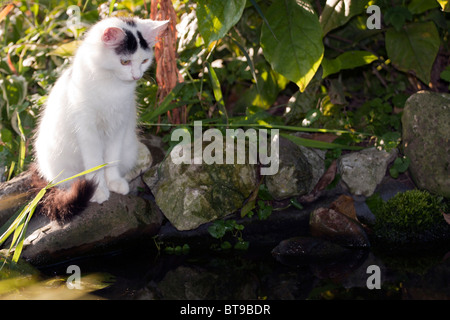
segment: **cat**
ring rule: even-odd
[[[138,140],[136,129],[137,115],[135,101],[135,90],[137,82],[153,62],[153,46],[167,27],[168,21],[154,21],[149,19],[112,17],[103,19],[90,28],[76,52],[71,65],[60,76],[51,90],[44,109],[40,116],[34,141],[35,161],[33,186],[40,187],[51,181],[59,181],[102,164],[109,163],[106,167],[86,175],[84,179],[71,180],[62,184],[47,196],[41,206],[41,211],[52,219],[63,220],[84,209],[90,201],[100,203],[108,200],[111,192],[122,194],[129,194],[129,185],[123,176],[133,168],[137,160]]]

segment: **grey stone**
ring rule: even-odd
[[[31,173],[27,171],[18,176],[6,182],[0,183],[0,226],[3,226],[13,214],[33,197],[33,194],[29,190],[29,186],[31,182]]]
[[[408,98],[402,115],[403,141],[404,153],[411,161],[409,169],[413,179],[418,187],[446,197],[450,197],[450,94],[421,91]]]
[[[29,223],[22,253],[22,257],[35,264],[45,264],[57,261],[62,261],[90,254],[104,252],[120,242],[141,236],[150,236],[157,233],[162,223],[162,216],[155,204],[142,198],[130,195],[122,195],[111,193],[110,199],[102,204],[91,203],[88,208],[68,222],[64,224],[49,220],[46,216],[39,215],[32,218]]]
[[[379,150],[375,148],[369,148],[361,151],[347,154],[341,157],[338,164],[338,172],[341,176],[341,180],[343,183],[353,195],[369,197],[373,194],[377,186],[382,180],[386,173],[388,165],[397,157],[398,151],[397,149],[393,149],[389,153],[383,150]]]
[[[323,151],[296,145],[296,144],[286,139],[281,137],[279,147],[279,169],[277,174],[265,176],[265,181],[268,189],[273,198],[277,200],[281,200],[296,196],[308,194],[315,186],[325,171],[324,160],[325,152]]]

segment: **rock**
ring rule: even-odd
[[[140,138],[141,142],[149,149],[152,157],[152,165],[154,165],[161,162],[164,158],[165,157],[164,144],[161,137],[154,135],[150,134],[146,134],[141,137]]]
[[[27,171],[12,179],[6,182],[0,183],[0,227],[4,225],[12,215],[28,201],[32,198],[33,194],[29,190],[29,186],[31,182],[31,173]]]
[[[53,221],[42,215],[35,214],[29,223],[22,253],[22,257],[26,258],[34,264],[43,264],[61,260],[69,259],[95,252],[99,253],[123,241],[143,235],[150,236],[157,233],[162,223],[162,215],[154,203],[132,194],[124,196],[111,192],[110,199],[102,204],[90,203],[87,209],[76,216],[71,220],[64,224]],[[31,200],[34,194],[28,191],[32,174],[28,171],[10,181],[0,184],[0,226],[4,225],[21,207]],[[146,146],[140,142],[138,163],[134,170],[125,177],[130,181],[130,189],[135,192],[136,187],[142,183],[137,177],[149,168],[152,162],[152,157]]]
[[[348,254],[350,250],[332,242],[320,238],[312,237],[294,237],[282,241],[272,250],[272,254],[278,261],[288,265],[302,263],[307,264],[313,262],[329,261],[330,260],[336,259]]]
[[[7,222],[10,217],[15,213],[34,196],[30,191],[31,175],[31,171],[26,171],[9,181],[0,183],[0,226]],[[138,159],[135,168],[128,173],[125,177],[130,184],[130,191],[135,193],[138,186],[141,186],[141,181],[137,178],[151,167],[152,163],[152,155],[146,146],[140,142],[138,152]]]
[[[241,208],[244,202],[252,192],[258,184],[256,166],[248,164],[183,164],[175,164],[172,159],[171,154],[158,166],[153,168],[144,175],[144,181],[150,188],[160,209],[166,217],[178,231],[195,229],[203,224],[225,216],[232,213]]]
[[[387,166],[396,158],[398,152],[395,148],[389,153],[383,150],[378,150],[374,148],[369,148],[361,151],[347,154],[343,156],[339,159],[338,172],[341,176],[341,181],[349,190],[353,195],[369,197],[373,194],[377,186],[382,180],[386,173]]]
[[[320,237],[346,247],[366,248],[370,246],[369,239],[363,227],[358,222],[335,210],[326,208],[318,208],[312,212],[310,218],[310,231],[313,236]]]
[[[151,166],[153,161],[152,156],[148,148],[144,143],[140,142],[138,144],[138,157],[137,162],[134,168],[129,172],[125,175],[125,179],[130,182],[131,181],[135,179],[140,175],[148,170]],[[129,188],[132,189],[134,188]]]
[[[406,102],[402,117],[403,137],[404,154],[411,160],[409,167],[409,171],[413,179],[418,187],[446,197],[450,197],[450,94],[420,91],[409,98]]]
[[[130,195],[122,195],[111,193],[110,199],[102,204],[91,203],[87,209],[75,217],[69,222],[62,224],[50,220],[46,217],[41,215],[34,216],[29,223],[22,253],[22,257],[34,264],[42,265],[57,261],[67,260],[89,254],[102,253],[121,242],[142,236],[151,236],[157,233],[162,223],[162,216],[155,204],[142,198]]]
[[[325,153],[323,151],[296,145],[296,144],[286,139],[281,137],[279,147],[279,169],[277,174],[265,176],[265,181],[268,189],[273,198],[277,200],[281,200],[296,196],[308,194],[314,187],[322,176],[325,169],[324,158]]]

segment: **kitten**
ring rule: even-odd
[[[106,167],[86,175],[86,180],[71,181],[61,184],[61,188],[48,195],[53,198],[44,200],[41,210],[53,219],[63,219],[86,207],[89,201],[101,203],[109,199],[110,191],[126,195],[129,191],[128,183],[123,176],[134,167],[137,159],[138,140],[136,132],[136,116],[135,95],[136,81],[141,78],[152,62],[153,56],[152,48],[157,38],[167,27],[168,21],[155,21],[136,18],[120,18],[114,17],[102,20],[93,26],[87,33],[76,53],[72,64],[59,78],[50,93],[44,110],[41,116],[35,138],[34,148],[38,175],[47,182],[52,181],[58,176],[58,181],[105,163],[113,163]],[[36,180],[35,186],[43,185]]]

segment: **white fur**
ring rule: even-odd
[[[36,161],[40,172],[47,181],[52,181],[62,172],[57,180],[59,181],[104,163],[114,162],[103,169],[87,175],[87,179],[93,179],[99,184],[91,201],[101,203],[108,199],[111,191],[123,194],[130,192],[128,183],[123,176],[134,167],[137,157],[138,141],[136,133],[136,117],[135,94],[136,80],[140,78],[151,63],[153,56],[152,50],[144,50],[139,47],[135,53],[129,56],[118,56],[111,46],[106,45],[102,38],[107,28],[126,28],[134,31],[139,30],[147,41],[154,43],[160,29],[166,23],[135,18],[137,28],[128,27],[125,22],[117,18],[107,18],[93,26],[77,51],[72,64],[59,78],[50,93],[38,127],[35,144]],[[120,59],[132,61],[129,65],[122,65]],[[61,187],[68,187],[72,182],[68,182]],[[142,64],[145,59],[149,60]]]

